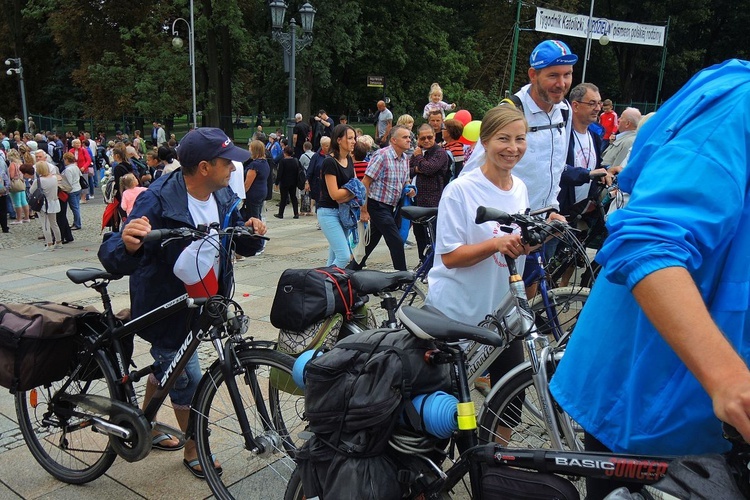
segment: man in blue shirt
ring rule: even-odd
[[[597,258],[604,266],[579,320],[564,357],[552,381],[551,390],[558,402],[587,432],[587,447],[621,452],[684,455],[726,451],[730,444],[722,438],[721,420],[732,425],[750,441],[750,372],[747,366],[750,349],[750,166],[750,116],[737,110],[750,107],[750,62],[732,60],[699,72],[639,130],[629,163],[618,178],[621,189],[632,194],[629,204],[609,217],[609,237]]]

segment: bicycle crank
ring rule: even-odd
[[[82,394],[76,395],[65,394],[63,399],[72,403],[81,409],[109,416],[109,420],[95,415],[89,416],[94,430],[110,436],[110,445],[117,455],[129,462],[139,461],[147,456],[152,449],[151,426],[139,408],[103,396]]]

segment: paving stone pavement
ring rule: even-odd
[[[13,396],[0,387],[0,499],[34,499],[45,498],[82,500],[108,498],[124,499],[163,498],[194,499],[210,497],[210,491],[205,483],[191,477],[181,464],[182,453],[156,452],[137,463],[127,463],[119,458],[106,475],[86,485],[76,486],[59,482],[46,473],[35,461],[26,447],[18,428]],[[44,300],[101,306],[98,295],[80,285],[75,285],[66,278],[65,271],[71,268],[101,267],[96,255],[101,239],[100,225],[104,204],[98,195],[93,201],[81,205],[83,228],[73,233],[75,241],[64,245],[63,249],[50,252],[44,251],[40,221],[35,220],[28,224],[10,226],[10,233],[0,235],[0,303]],[[236,288],[234,297],[251,319],[251,332],[257,339],[276,339],[277,332],[269,322],[270,309],[277,281],[282,271],[289,268],[307,268],[325,265],[328,252],[328,245],[321,231],[317,230],[315,216],[292,219],[291,208],[287,208],[286,218],[280,220],[270,216],[278,209],[275,201],[268,206],[269,241],[263,254],[237,262],[235,266]],[[109,287],[115,308],[127,307],[129,303],[127,278],[113,283]],[[387,269],[391,267],[387,248],[383,242],[367,262],[371,269]],[[136,341],[135,361],[140,366],[150,363],[147,346],[143,341]],[[176,425],[171,409],[163,409],[158,418],[171,425]],[[406,254],[409,265],[417,265],[416,249],[408,249]],[[209,361],[210,345],[201,351],[202,365],[206,366]]]

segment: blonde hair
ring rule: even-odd
[[[526,128],[529,128],[523,113],[513,106],[503,104],[496,107],[487,112],[482,120],[480,130],[480,137],[482,144],[487,144],[496,133],[511,123],[517,121],[523,121]]]
[[[411,115],[407,114],[402,114],[397,120],[397,125],[404,125],[408,126],[408,124],[412,124],[413,125],[415,121],[413,117]]]
[[[129,173],[122,176],[119,181],[120,183],[120,192],[122,193],[128,189],[136,187],[138,185],[138,181],[133,173]]]
[[[366,145],[368,149],[372,149],[374,145],[374,139],[369,135],[363,135],[358,138],[357,137],[357,142],[360,142]]]
[[[433,83],[430,88],[430,93],[429,91],[428,99],[430,99],[435,93],[439,94],[441,101],[443,97],[443,93],[442,89],[438,83]]]
[[[45,161],[40,161],[35,164],[35,169],[36,173],[40,176],[46,176],[50,174],[50,169],[48,163]]]
[[[250,142],[249,148],[251,155],[252,159],[264,159],[266,153],[264,144],[259,140],[254,140]]]

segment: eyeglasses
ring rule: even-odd
[[[589,101],[583,101],[577,100],[579,101],[574,101],[583,104],[585,104],[592,107],[592,108],[599,107],[603,106],[603,101],[597,101],[593,100]]]
[[[422,136],[418,137],[418,140],[430,140],[434,139],[435,136],[433,135],[430,135],[426,136]]]

